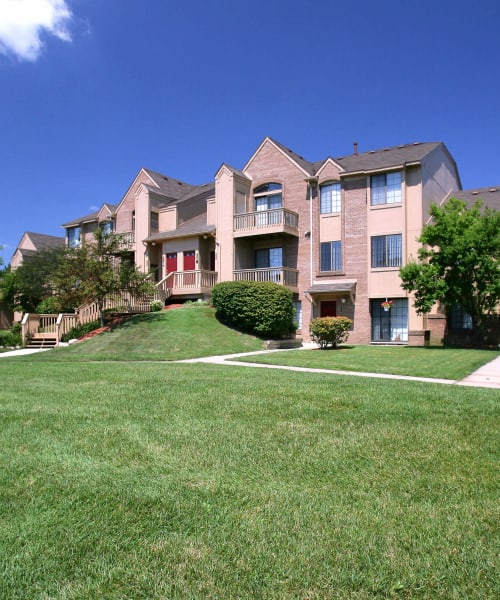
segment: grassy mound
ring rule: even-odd
[[[118,361],[145,360],[179,360],[196,357],[244,352],[263,349],[263,342],[258,338],[240,333],[224,326],[218,322],[211,307],[194,305],[186,305],[177,309],[134,316],[124,323],[113,329],[83,342],[38,355],[37,359],[50,361],[63,360],[81,361],[108,360]]]

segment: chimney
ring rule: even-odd
[[[355,141],[353,143],[353,152],[354,156],[357,156],[358,154],[358,143],[359,142]]]

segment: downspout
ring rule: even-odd
[[[317,184],[319,178],[315,177],[311,177],[304,180],[307,182],[309,189],[309,216],[310,220],[309,227],[309,237],[310,259],[309,263],[310,275],[310,285],[312,288],[313,282],[313,222],[313,185]]]

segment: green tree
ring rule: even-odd
[[[482,211],[482,201],[476,202],[472,208],[468,208],[466,203],[452,197],[444,206],[432,205],[430,211],[432,222],[423,228],[419,241],[422,245],[418,253],[418,261],[412,261],[400,269],[400,273],[403,289],[414,293],[414,306],[419,314],[429,312],[434,304],[439,301],[444,304],[449,312],[454,305],[460,305],[470,315],[479,340],[482,340],[484,318],[495,310],[500,300],[500,212],[487,207]]]
[[[1,290],[0,294],[11,309],[26,312],[37,312],[38,305],[44,300],[54,295],[54,287],[53,283],[54,277],[64,255],[64,249],[57,248],[40,251],[25,260],[23,264],[13,271],[9,267],[3,271],[4,275],[0,284]]]
[[[107,297],[125,289],[132,294],[146,294],[154,292],[154,286],[149,275],[141,272],[127,260],[129,254],[124,251],[121,236],[117,234],[110,234],[98,228],[92,241],[88,241],[79,248],[66,249],[64,256],[54,277],[54,286],[57,294],[62,304],[75,306],[85,303],[96,302],[99,312],[101,325],[104,325],[104,304]]]

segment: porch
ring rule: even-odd
[[[206,270],[190,270],[186,271],[175,271],[168,273],[166,277],[156,284],[158,291],[162,294],[162,298],[165,300],[173,296],[209,295],[212,289],[217,282],[218,275],[216,271]]]

